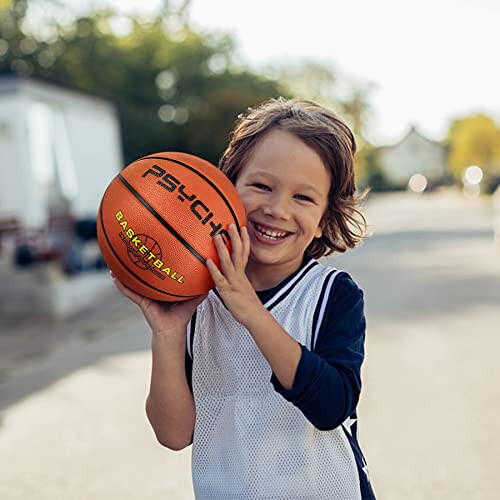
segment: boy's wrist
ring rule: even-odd
[[[186,345],[185,329],[183,332],[171,330],[158,330],[156,331],[152,331],[152,347],[165,348],[171,350],[178,350],[184,353]]]
[[[270,314],[267,309],[263,306],[260,300],[257,304],[253,304],[246,308],[243,317],[239,321],[247,330],[251,331],[258,324],[262,323],[263,315],[266,314]]]

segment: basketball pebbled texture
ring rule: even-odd
[[[104,194],[99,210],[97,222],[98,241],[105,261],[118,279],[135,292],[155,300],[166,301],[182,301],[202,294],[215,287],[205,263],[209,258],[219,265],[219,260],[213,240],[216,234],[221,234],[229,251],[231,250],[227,229],[232,222],[239,229],[246,224],[245,210],[234,185],[219,169],[207,161],[193,155],[177,152],[163,152],[146,156],[131,163],[114,178]]]

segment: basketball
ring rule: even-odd
[[[132,290],[151,299],[170,302],[186,300],[208,292],[214,285],[205,261],[210,258],[218,265],[219,261],[213,238],[220,233],[231,253],[228,227],[233,222],[239,231],[246,221],[245,210],[235,187],[223,172],[209,162],[190,154],[177,152],[163,152],[146,156],[134,161],[122,170],[111,182],[104,193],[99,209],[97,221],[97,232],[99,245],[106,263],[119,280]]]

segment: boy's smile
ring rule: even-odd
[[[272,244],[270,245],[278,244],[285,238],[292,234],[292,232],[269,226],[265,224],[259,223],[255,221],[250,221],[255,236],[258,240],[265,244]]]
[[[236,182],[236,187],[244,204],[248,220],[247,227],[251,242],[251,250],[246,273],[256,289],[265,289],[274,286],[296,270],[300,265],[307,247],[313,239],[322,236],[321,221],[327,205],[330,186],[330,174],[319,155],[295,135],[279,128],[273,128],[257,144],[249,160],[239,173]]]

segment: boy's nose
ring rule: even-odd
[[[287,200],[279,196],[275,196],[270,199],[268,204],[264,208],[264,213],[273,217],[277,219],[288,220],[290,217],[290,212]]]

